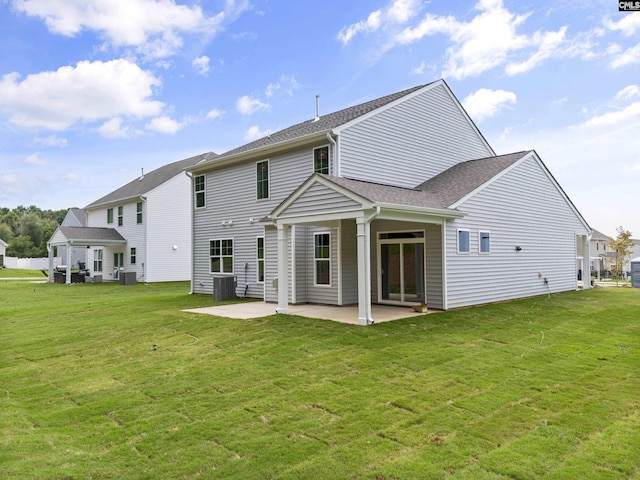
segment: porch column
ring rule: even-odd
[[[66,261],[66,274],[65,281],[66,279],[66,284],[71,284],[71,265],[72,251],[72,247],[71,242],[67,242]]]
[[[278,306],[275,312],[286,314],[288,313],[288,233],[290,229],[287,225],[278,224],[277,227],[278,249]]]
[[[48,256],[48,281],[49,283],[53,282],[54,277],[53,276],[54,261],[53,256],[53,252],[54,248],[51,244],[47,244]]]
[[[583,245],[583,289],[586,290],[591,288],[591,280],[590,257],[590,235],[582,235]]]
[[[370,225],[365,218],[356,218],[357,236],[357,254],[358,276],[358,325],[367,325],[372,322],[371,315],[371,289],[370,262]]]

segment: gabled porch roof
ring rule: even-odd
[[[112,228],[84,227],[68,227],[60,226],[52,236],[50,241],[48,242],[50,246],[68,245],[81,246],[89,246],[126,244],[126,239],[116,230]]]

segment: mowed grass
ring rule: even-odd
[[[47,278],[44,273],[40,270],[12,269],[14,268],[0,268],[0,281],[4,278],[32,278],[37,279],[46,280]]]
[[[603,289],[569,293],[429,315],[364,328],[281,314],[248,321],[181,312],[185,308],[211,305],[210,297],[188,295],[188,283],[123,286],[115,284],[58,285],[9,282],[0,285],[0,477],[7,479],[529,479],[640,479],[640,289]]]

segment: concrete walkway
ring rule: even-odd
[[[277,304],[262,302],[246,302],[244,303],[232,304],[184,310],[188,312],[212,315],[231,318],[244,319],[258,318],[276,314]],[[358,306],[334,306],[303,304],[302,305],[289,305],[289,314],[310,318],[325,319],[342,323],[358,325]],[[400,306],[372,305],[372,317],[375,323],[379,323],[411,317],[421,316],[426,314],[415,312],[411,307]]]

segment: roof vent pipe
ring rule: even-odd
[[[319,112],[319,100],[320,96],[317,94],[315,95],[316,103],[316,115],[314,121],[315,122],[319,120],[320,119]]]
[[[139,181],[142,181],[144,177],[144,168],[141,168],[141,176],[139,177]]]

